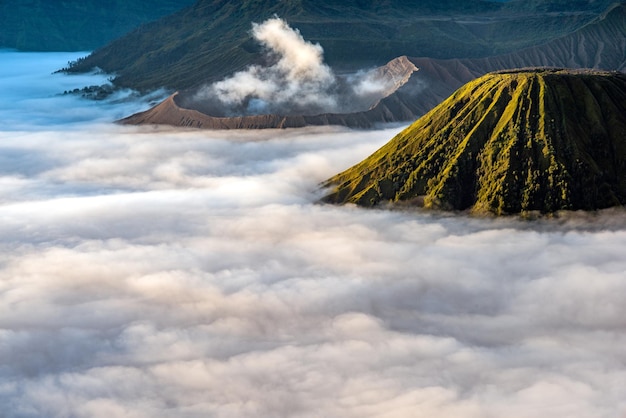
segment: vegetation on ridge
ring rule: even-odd
[[[26,51],[86,51],[96,49],[134,29],[141,24],[160,18],[192,4],[195,0],[111,0],[103,2],[96,0],[65,0],[61,1],[39,0],[1,0],[0,8],[0,48],[13,48]]]
[[[276,14],[298,29],[308,41],[321,44],[324,48],[326,60],[332,67],[352,69],[381,65],[401,55],[440,58],[478,57],[508,52],[545,42],[572,32],[594,19],[601,11],[598,5],[607,5],[611,0],[584,1],[557,13],[537,12],[521,6],[528,0],[514,0],[505,4],[481,0],[422,1],[396,0],[385,1],[287,0],[278,1],[260,0],[198,0],[195,4],[171,16],[144,26],[98,50],[72,69],[77,72],[88,71],[95,67],[117,75],[116,85],[143,90],[165,87],[178,90],[196,87],[207,82],[212,82],[263,59],[258,47],[250,37],[251,22],[260,22]],[[543,0],[554,4],[557,0]]]
[[[580,72],[541,69],[492,73],[466,84],[445,101],[398,135],[367,159],[324,183],[334,189],[324,200],[333,203],[354,203],[365,206],[388,202],[399,202],[449,210],[469,210],[475,213],[509,214],[530,211],[550,212],[581,209],[590,210],[626,204],[626,75],[620,73]]]

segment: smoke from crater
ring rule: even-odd
[[[266,66],[254,65],[223,80],[202,88],[193,99],[205,107],[212,106],[210,113],[214,115],[221,112],[227,115],[274,114],[299,114],[344,113],[359,110],[366,110],[372,104],[373,98],[378,98],[393,85],[393,81],[379,76],[374,71],[363,71],[347,76],[337,76],[323,60],[323,50],[320,45],[307,42],[297,29],[293,29],[282,19],[274,17],[260,24],[253,23],[251,32],[254,39],[263,46],[267,61],[274,63]]]

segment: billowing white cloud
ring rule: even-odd
[[[276,63],[270,67],[253,66],[213,85],[214,91],[225,104],[239,104],[250,97],[268,104],[282,105],[295,101],[304,105],[313,105],[334,108],[337,104],[334,97],[328,92],[335,83],[335,78],[331,70],[323,61],[323,51],[320,45],[306,42],[298,31],[291,28],[280,18],[271,18],[261,24],[253,24],[252,36],[267,49],[269,53],[278,57]]]
[[[324,61],[322,46],[306,41],[297,29],[292,28],[282,19],[275,17],[258,24],[253,22],[251,32],[254,39],[263,46],[269,65],[253,65],[218,82],[200,89],[194,98],[205,106],[213,107],[212,113],[221,114],[268,114],[272,113],[289,114],[346,113],[365,110],[393,86],[393,80],[385,78],[374,71],[362,71],[347,77],[337,77]],[[218,104],[208,105],[216,99]]]
[[[424,212],[372,210],[316,204],[318,182],[364,158],[402,128],[361,132],[337,128],[247,132],[221,132],[124,127],[104,123],[116,118],[116,107],[105,103],[87,105],[99,112],[94,123],[61,114],[28,129],[28,105],[19,123],[25,130],[0,129],[0,401],[3,417],[235,417],[248,416],[299,417],[436,417],[535,416],[610,417],[625,415],[626,307],[619,298],[626,290],[626,214],[621,210],[532,222],[509,219],[481,219]],[[45,106],[82,106],[74,98],[46,96]],[[1,95],[1,110],[11,101]]]

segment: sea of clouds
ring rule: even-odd
[[[111,121],[147,107],[149,102],[123,94],[99,103],[57,93],[107,80],[104,75],[70,76],[50,73],[78,55],[0,52],[0,415],[4,417],[416,417],[505,418],[568,417],[611,418],[626,416],[626,216],[621,209],[590,216],[578,214],[555,220],[477,219],[462,215],[376,210],[315,204],[321,194],[318,183],[364,158],[401,130],[401,126],[365,132],[336,128],[224,132],[119,126]]]

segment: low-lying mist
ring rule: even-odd
[[[274,17],[259,24],[253,22],[251,35],[263,48],[266,63],[253,65],[216,83],[205,86],[196,92],[182,92],[179,99],[184,107],[191,107],[213,116],[235,116],[269,114],[292,115],[313,115],[325,113],[347,113],[367,110],[387,94],[394,86],[393,80],[383,77],[374,70],[341,75],[335,74],[331,68],[324,63],[322,46],[306,41],[297,29],[292,28],[280,18]]]
[[[1,53],[0,79],[5,93],[0,96],[0,398],[4,417],[414,417],[617,417],[626,415],[626,304],[626,215],[620,210],[532,222],[509,219],[477,219],[461,215],[373,210],[316,204],[319,182],[371,154],[402,128],[358,132],[339,128],[225,132],[118,126],[110,123],[132,107],[145,108],[145,103],[92,102],[56,94],[88,80],[50,73],[72,56],[36,54]]]
[[[0,126],[3,131],[54,129],[68,129],[68,123],[72,124],[69,128],[73,129],[82,122],[107,122],[119,119],[137,111],[145,109],[166,97],[166,91],[157,91],[142,97],[129,90],[118,90],[106,100],[100,101],[84,100],[80,94],[63,94],[88,86],[108,85],[110,76],[102,73],[67,76],[56,71],[87,53],[28,53],[0,49],[0,111],[2,116]]]

